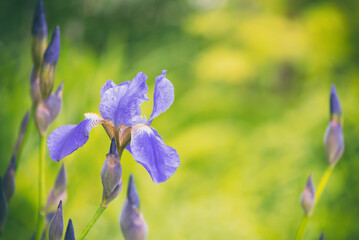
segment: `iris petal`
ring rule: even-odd
[[[179,156],[176,151],[176,150],[165,144],[155,129],[146,125],[137,125],[132,128],[131,139],[131,144],[130,144],[133,157],[137,162],[144,166],[149,173],[155,183],[163,182],[167,180],[174,174],[178,167],[180,163]]]
[[[107,80],[106,82],[102,87],[100,91],[100,94],[102,100],[103,95],[107,90],[116,86],[116,84],[111,80]]]
[[[174,88],[172,84],[166,77],[166,70],[163,70],[160,76],[156,77],[155,89],[154,94],[154,104],[152,113],[147,124],[150,125],[153,119],[158,116],[162,113],[166,111],[172,104],[174,100]]]
[[[101,101],[99,106],[99,110],[101,115],[104,119],[112,121],[115,125],[116,111],[117,106],[122,99],[126,92],[128,87],[128,84],[124,84],[122,85],[115,86],[113,87],[108,89],[104,92],[102,93],[101,97]]]
[[[102,123],[102,119],[98,116],[96,118],[94,114],[89,114],[85,116],[89,118],[82,121],[77,125],[65,125],[58,128],[53,131],[49,136],[47,142],[48,147],[50,156],[53,160],[58,161],[65,157],[65,156],[69,155],[87,142],[89,138],[89,134],[92,128]]]
[[[140,121],[144,121],[141,117],[141,110],[140,105],[144,102],[142,101],[148,100],[147,95],[148,88],[146,84],[147,76],[140,71],[132,81],[123,83],[113,87],[104,92],[101,98],[101,102],[99,106],[99,109],[102,117],[105,119],[111,120],[117,129],[121,125],[132,126]]]

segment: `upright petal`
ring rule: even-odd
[[[107,90],[116,86],[116,84],[111,80],[107,80],[106,82],[102,87],[100,91],[100,94],[102,100],[103,95]]]
[[[92,128],[102,123],[103,119],[98,116],[96,118],[95,114],[85,116],[88,117],[77,125],[68,125],[62,126],[56,129],[50,134],[48,138],[47,143],[49,150],[50,156],[53,160],[58,161],[70,154],[76,150],[87,142],[89,138],[89,134]]]
[[[154,94],[154,104],[152,113],[150,119],[149,117],[148,125],[150,125],[153,119],[158,116],[162,113],[166,111],[172,104],[174,100],[174,88],[172,84],[166,77],[166,70],[163,70],[160,76],[156,77],[155,89]]]
[[[176,151],[176,150],[164,144],[164,142],[155,129],[146,125],[137,125],[132,128],[131,139],[131,149],[134,159],[139,163],[144,166],[151,176],[154,182],[157,183],[163,182],[165,181],[174,174],[180,163],[179,156]]]
[[[129,82],[125,82],[128,84],[122,84],[109,88],[109,84],[105,84],[101,90],[101,101],[99,105],[99,110],[101,115],[104,119],[112,121],[115,125],[116,111],[117,107],[119,103],[125,95],[128,88]]]
[[[118,104],[116,109],[115,122],[115,126],[122,124],[128,126],[133,126],[137,121],[142,119],[141,116],[141,110],[140,106],[145,100],[148,101],[147,93],[148,89],[146,83],[147,77],[143,72],[139,72],[133,80],[131,81],[125,94],[121,100]]]
[[[143,102],[148,99],[146,95],[148,90],[148,88],[146,84],[147,76],[141,72],[136,75],[136,77],[130,82],[125,82],[121,84],[111,88],[104,92],[101,101],[99,108],[101,114],[103,118],[111,120],[117,129],[121,125],[132,126],[140,120],[141,120],[141,110],[140,106]]]

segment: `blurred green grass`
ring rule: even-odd
[[[83,0],[77,1],[45,2],[49,30],[59,23],[62,34],[62,47],[56,75],[56,84],[64,81],[63,110],[49,131],[65,124],[75,124],[81,121],[85,112],[97,112],[100,100],[99,89],[109,78],[117,83],[132,79],[139,70],[148,75],[149,97],[152,98],[155,77],[164,69],[168,70],[168,77],[175,85],[175,102],[167,112],[154,120],[153,124],[167,144],[177,149],[181,159],[181,165],[176,173],[168,182],[156,185],[141,165],[137,164],[127,152],[123,155],[124,187],[130,173],[134,173],[141,200],[142,210],[150,229],[149,239],[291,239],[303,214],[298,199],[308,176],[311,172],[317,185],[326,166],[323,145],[323,135],[329,119],[328,101],[331,82],[335,83],[341,100],[345,119],[344,132],[346,149],[309,224],[306,238],[316,239],[323,230],[327,239],[358,239],[359,235],[357,224],[359,214],[358,161],[359,112],[357,106],[359,96],[358,47],[355,41],[359,35],[358,20],[351,14],[359,6],[354,0],[345,3],[317,1],[193,1],[100,1]],[[29,35],[34,1],[0,2],[0,22],[9,24],[0,24],[0,74],[1,78],[0,139],[0,175],[4,172],[11,154],[21,117],[30,106],[29,79],[31,64]],[[102,191],[100,171],[110,143],[103,129],[99,127],[91,132],[89,143],[64,160],[68,175],[68,200],[64,206],[65,224],[71,216],[75,227],[75,233],[79,234],[100,203]],[[38,139],[33,125],[32,131],[16,176],[17,190],[10,204],[9,216],[2,239],[29,239],[35,226],[37,197],[37,151]],[[123,239],[118,221],[125,195],[124,191],[109,207],[90,233],[87,239]],[[47,157],[47,189],[51,188],[60,165]],[[144,104],[143,111],[148,117],[153,106],[152,102]]]

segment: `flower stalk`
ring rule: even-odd
[[[36,240],[40,240],[41,238],[42,230],[44,223],[44,217],[45,217],[41,210],[44,204],[45,192],[45,159],[46,139],[46,135],[44,136],[40,135],[39,159],[39,163],[38,161],[39,167],[39,180],[38,184],[39,188],[38,197],[38,217],[36,231]]]
[[[79,237],[78,240],[84,240],[88,233],[97,221],[102,214],[106,208],[106,207],[101,204],[95,213],[92,218],[82,232]]]
[[[334,168],[329,165],[326,170],[322,177],[318,187],[317,192],[315,198],[315,202],[314,206],[316,205],[320,198],[325,188],[331,174]]]
[[[313,208],[311,213],[313,213],[314,210],[326,186],[332,172],[334,168],[329,165],[328,166],[321,179],[316,193],[315,196],[315,198]],[[311,214],[308,215],[306,214],[305,213],[298,228],[296,235],[295,240],[298,240],[303,239],[303,236],[307,226],[308,222],[310,218]]]

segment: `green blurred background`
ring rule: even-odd
[[[306,232],[305,239],[317,239],[323,230],[327,239],[359,239],[359,160],[359,123],[359,73],[358,69],[359,57],[359,2],[355,0],[340,1],[304,0],[191,0],[92,0],[64,1],[44,0],[46,15],[50,34],[56,25],[60,25],[62,46],[56,74],[56,86],[64,80],[63,109],[49,131],[65,124],[75,124],[81,121],[85,112],[97,112],[100,99],[99,89],[110,78],[116,83],[132,79],[140,70],[148,75],[149,96],[152,100],[155,77],[164,69],[168,70],[167,76],[175,86],[175,101],[170,109],[152,122],[167,144],[178,150],[182,164],[167,183],[154,184],[145,169],[134,161],[128,151],[123,155],[124,185],[126,189],[129,174],[134,173],[141,200],[141,207],[150,230],[148,239],[291,239],[295,233],[303,213],[298,199],[310,172],[317,185],[327,165],[323,145],[323,135],[329,120],[329,93],[331,84],[335,82],[345,116],[344,133],[346,145],[343,157],[336,167]],[[9,161],[22,116],[31,105],[29,94],[29,76],[32,65],[30,31],[36,0],[0,1],[0,174],[3,174]],[[65,224],[69,217],[73,219],[76,236],[80,233],[100,203],[102,191],[100,173],[110,142],[103,129],[99,127],[93,130],[86,145],[64,160],[68,176],[68,199],[63,209]],[[36,224],[38,137],[32,122],[31,131],[16,177],[17,190],[9,205],[9,217],[1,239],[29,239]],[[123,239],[118,221],[125,195],[123,190],[120,195],[108,208],[89,234],[88,239]],[[47,154],[46,166],[47,190],[51,187],[61,164],[51,160]],[[151,102],[143,105],[143,113],[149,116],[153,107]]]

